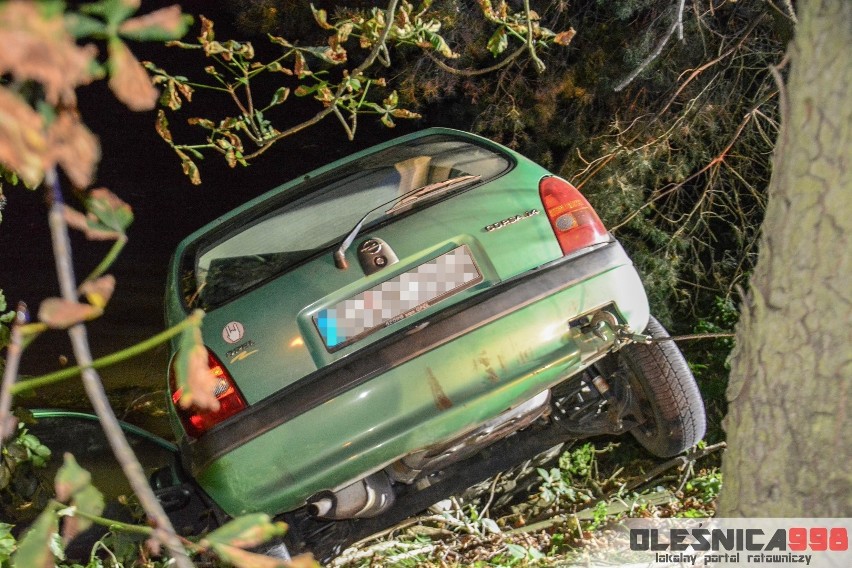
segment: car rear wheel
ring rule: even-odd
[[[619,371],[627,380],[638,401],[645,420],[631,432],[639,443],[656,456],[671,457],[697,444],[705,436],[706,418],[703,402],[695,379],[679,348],[672,340],[648,344],[630,344],[613,355]],[[652,316],[645,332],[655,339],[669,337],[668,331]]]

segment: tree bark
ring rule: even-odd
[[[848,55],[852,39],[852,3],[847,0],[808,0],[799,2],[799,24],[788,54],[792,66],[786,88],[781,90],[782,127],[776,149],[758,261],[742,311],[728,389],[729,413],[724,422],[730,448],[723,460],[724,487],[720,497],[719,516],[773,517],[852,517],[852,413],[849,402],[852,371],[852,199],[852,107],[848,86],[852,85],[852,61]]]

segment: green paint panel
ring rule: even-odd
[[[183,287],[189,265],[196,278],[210,277],[215,261],[198,261],[228,239],[222,239],[232,228],[259,226],[272,212],[257,213],[271,203],[299,194],[304,185],[379,152],[432,136],[448,137],[473,143],[494,152],[509,166],[491,179],[429,201],[411,212],[387,216],[371,226],[368,221],[347,252],[348,270],[336,268],[332,255],[335,246],[309,254],[279,274],[211,305],[202,330],[205,343],[225,365],[251,406],[322,368],[347,357],[457,303],[470,301],[509,280],[527,275],[564,257],[539,197],[539,183],[549,172],[510,150],[473,135],[445,129],[429,129],[361,152],[272,190],[189,236],[178,248],[170,271],[166,301],[166,320],[171,325],[187,316]],[[647,299],[634,267],[625,259],[623,264],[518,309],[400,365],[251,440],[209,464],[196,478],[208,494],[231,515],[255,511],[276,514],[297,508],[314,492],[340,488],[424,447],[455,438],[577,373],[613,347],[612,329],[601,338],[569,327],[568,322],[610,304],[633,329],[643,329],[648,319]],[[313,320],[316,314],[461,246],[467,246],[481,274],[482,281],[337,350],[328,349]],[[380,238],[392,248],[399,261],[368,276],[362,269],[355,251],[368,238]],[[318,215],[314,224],[296,219],[304,232],[337,230],[342,237],[355,224]],[[179,438],[185,436],[173,412],[170,417]],[[373,206],[366,203],[353,212],[357,219]],[[255,250],[244,258],[265,262]],[[240,334],[226,333],[237,322]]]

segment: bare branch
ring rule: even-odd
[[[543,73],[545,69],[545,65],[536,53],[534,43],[532,21],[529,0],[524,0],[524,7],[526,19],[527,29],[526,45],[538,73]]]
[[[0,389],[0,448],[4,441],[14,434],[16,421],[11,415],[12,388],[16,380],[21,356],[23,349],[23,341],[21,326],[27,322],[27,311],[26,304],[19,302],[16,311],[16,316],[12,324],[11,335],[11,341],[7,347],[6,364]]]
[[[100,377],[92,367],[92,357],[85,326],[77,323],[68,330],[77,363],[83,368],[83,385],[97,415],[115,456],[146,513],[154,524],[160,539],[167,548],[179,568],[191,568],[193,564],[187,554],[168,517],[150,487],[143,469],[126,439],[108,400]],[[63,213],[63,202],[55,167],[46,173],[46,186],[51,195],[51,206],[48,217],[58,278],[62,297],[71,301],[77,301],[77,288],[73,269],[68,229]]]
[[[776,11],[783,16],[787,18],[795,24],[798,24],[798,20],[794,9],[791,0],[780,0],[786,11],[779,8],[775,4],[772,0],[767,0],[768,4]]]
[[[446,64],[429,51],[424,52],[438,67],[447,72],[456,75],[470,77],[487,74],[505,67],[513,61],[522,53],[527,50],[527,46],[525,45],[520,47],[500,62],[492,66],[481,69],[473,69],[469,70],[454,68]]]
[[[672,25],[666,34],[660,41],[652,52],[641,62],[639,66],[614,88],[614,91],[619,92],[628,85],[658,57],[676,30],[679,32],[679,39],[682,39],[682,17],[686,0],[679,0],[677,11]]]

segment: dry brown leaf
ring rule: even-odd
[[[85,296],[89,303],[101,309],[103,309],[109,301],[114,291],[116,282],[114,276],[110,275],[104,275],[92,281],[86,281],[80,287],[80,292]]]
[[[0,74],[11,73],[16,79],[37,81],[43,85],[47,101],[55,105],[61,102],[72,104],[76,101],[74,91],[77,86],[87,84],[93,80],[91,63],[96,54],[95,46],[77,46],[65,27],[61,12],[46,18],[41,12],[36,1],[12,0],[0,4]]]
[[[188,390],[180,400],[180,404],[182,408],[194,407],[201,410],[218,411],[220,404],[214,394],[219,381],[213,374],[208,365],[208,352],[202,345],[195,345],[189,355],[188,364],[188,374],[187,378]]]
[[[124,42],[117,40],[112,40],[109,44],[110,61],[111,69],[109,85],[115,96],[132,110],[137,111],[151,110],[155,107],[159,94],[144,68],[131,52]]]
[[[27,186],[34,187],[40,183],[44,174],[47,142],[43,134],[43,118],[21,99],[10,91],[0,86],[0,163],[18,174]]]
[[[38,314],[39,320],[51,328],[56,329],[65,329],[72,326],[92,319],[100,315],[102,311],[94,306],[60,298],[47,298],[41,302]]]
[[[79,120],[79,116],[75,112],[63,111],[58,116],[49,129],[47,137],[48,145],[48,153],[47,168],[57,163],[62,167],[68,177],[75,186],[83,188],[91,184],[94,176],[96,166],[100,158],[100,147],[97,139],[91,131]]]
[[[179,5],[173,5],[168,7],[162,8],[142,16],[129,19],[122,23],[118,30],[122,33],[132,34],[138,31],[143,31],[149,28],[156,27],[161,29],[166,33],[173,36],[180,36],[180,33],[183,28],[183,22],[181,9]]]
[[[214,549],[221,558],[234,565],[249,568],[289,568],[297,566],[313,567],[318,566],[315,562],[309,561],[309,564],[303,564],[298,558],[291,561],[283,560],[248,551],[235,547],[223,544],[215,544]]]
[[[570,44],[577,32],[574,28],[570,28],[567,30],[559,33],[554,36],[553,41],[555,43],[562,46],[566,46]]]

